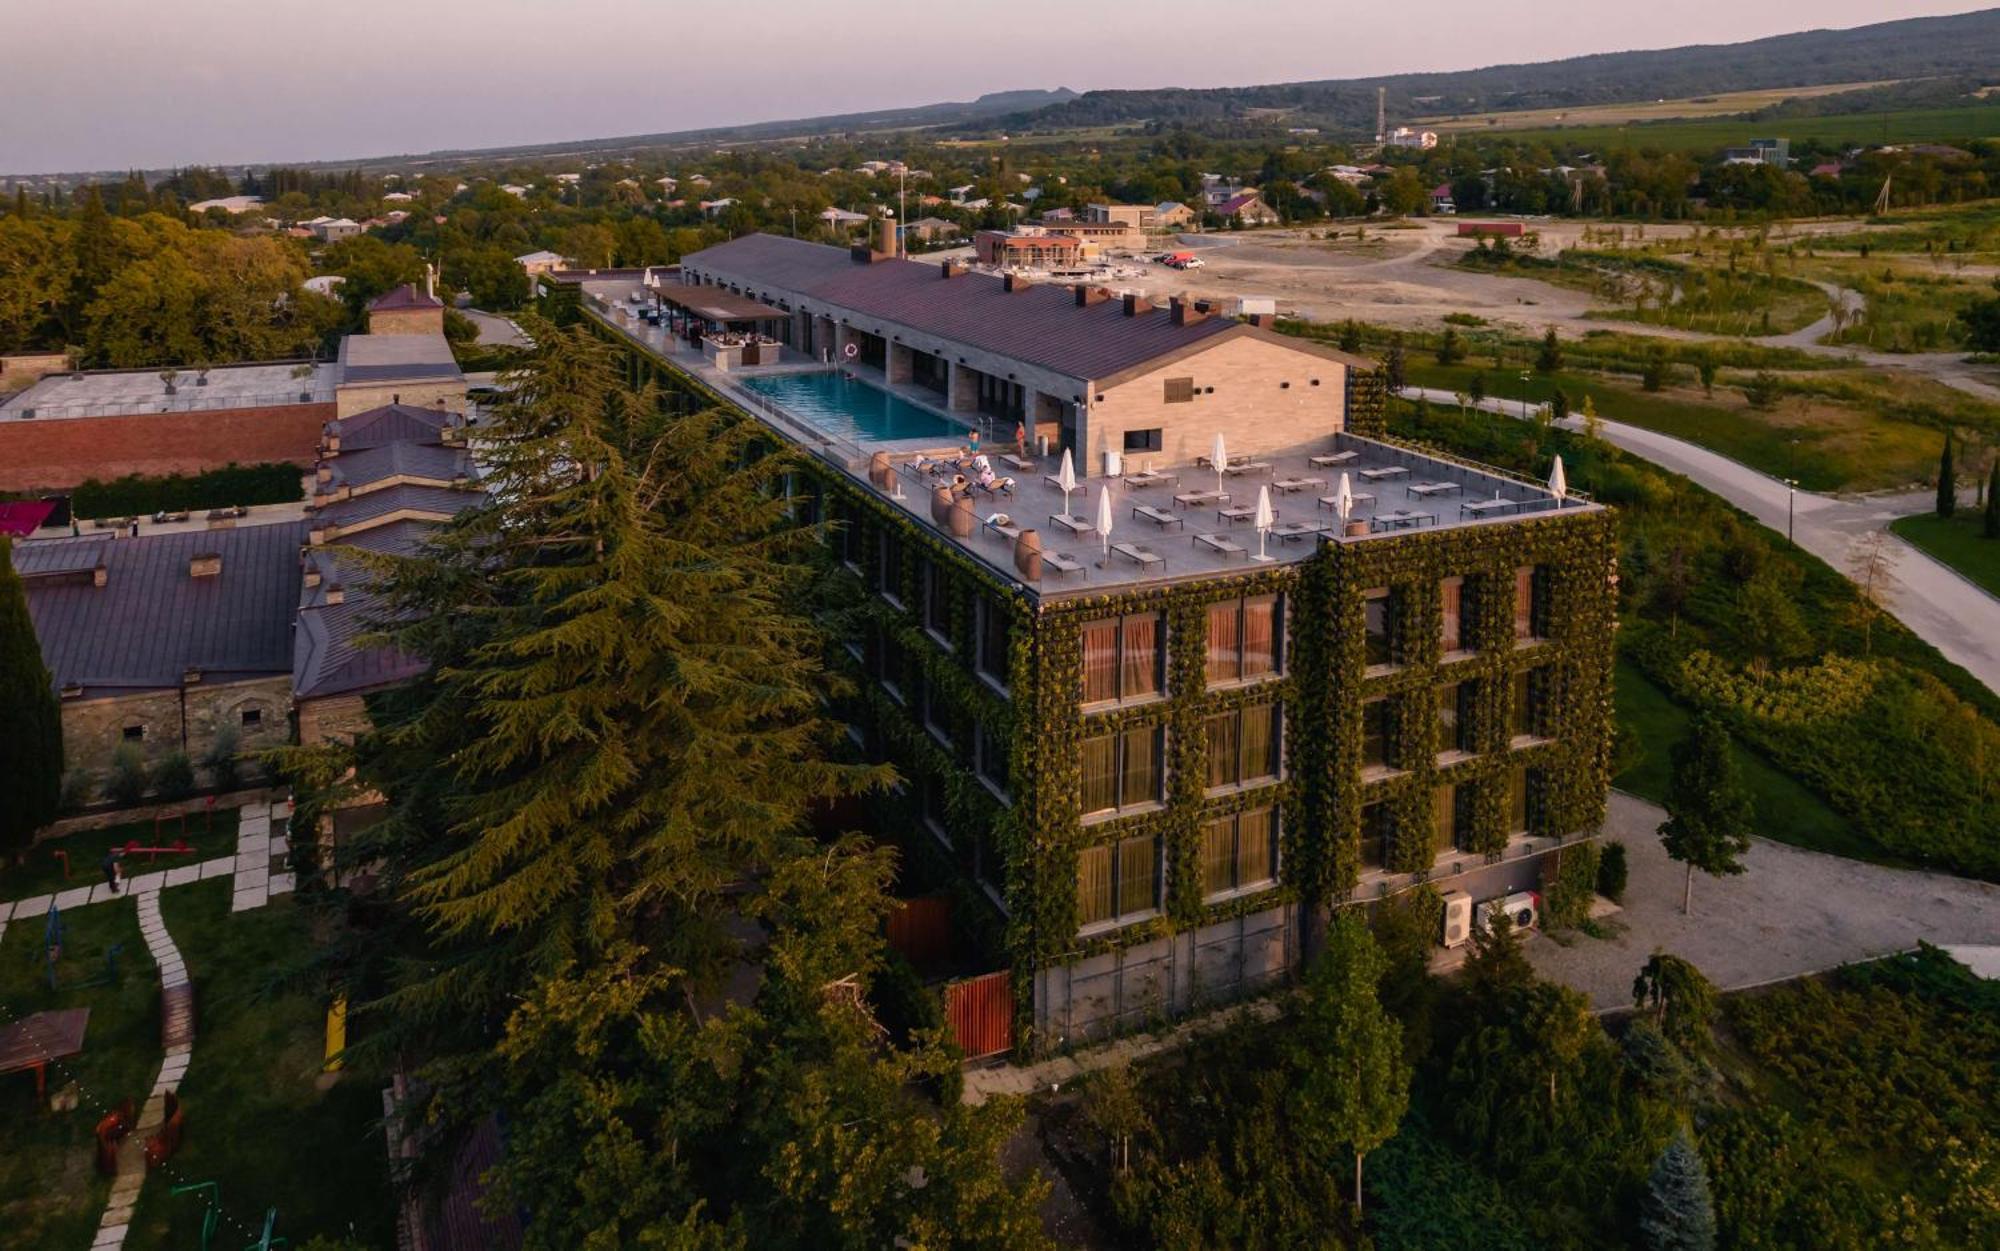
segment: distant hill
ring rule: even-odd
[[[2000,9],[1965,14],[1900,20],[1841,30],[1815,30],[1739,43],[1586,55],[1562,60],[1461,71],[1211,89],[1094,90],[1060,104],[995,119],[992,124],[1018,130],[1087,127],[1148,122],[1195,127],[1239,124],[1256,110],[1281,110],[1283,115],[1261,114],[1262,121],[1315,125],[1371,134],[1374,129],[1377,87],[1386,89],[1391,124],[1417,115],[1572,107],[1756,89],[1960,75],[1992,77],[2000,73]]]

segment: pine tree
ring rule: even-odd
[[[0,535],[0,727],[0,778],[6,779],[6,802],[0,804],[0,853],[24,854],[36,831],[53,820],[59,808],[63,755],[60,709],[30,616],[23,583],[11,564],[11,540]]]
[[[1403,1056],[1402,1031],[1382,1008],[1377,992],[1385,962],[1371,932],[1354,909],[1341,909],[1329,929],[1325,947],[1307,974],[1305,995],[1291,1039],[1294,1101],[1299,1123],[1326,1158],[1337,1145],[1351,1153],[1354,1165],[1354,1198],[1357,1216],[1363,1210],[1363,1161],[1368,1153],[1393,1138],[1408,1106],[1411,1071]]]
[[[1647,1251],[1712,1251],[1716,1244],[1716,1224],[1713,1200],[1705,1165],[1683,1127],[1667,1145],[1654,1166],[1643,1197],[1639,1221],[1641,1240]]]
[[[1990,465],[1987,485],[1983,519],[1983,535],[1989,539],[2000,538],[2000,455],[1996,455]]]
[[[1546,331],[1536,363],[1536,370],[1541,373],[1551,375],[1561,371],[1564,364],[1563,352],[1556,329],[1551,325]]]
[[[1686,865],[1683,912],[1691,913],[1692,876],[1696,869],[1716,876],[1744,873],[1740,858],[1748,850],[1752,810],[1731,751],[1730,737],[1722,722],[1712,714],[1697,715],[1689,735],[1672,750],[1672,768],[1664,805],[1669,817],[1659,830],[1669,857]]]
[[[1953,441],[1951,431],[1946,429],[1939,464],[1935,512],[1941,518],[1951,518],[1956,512],[1956,488]]]
[[[1362,345],[1362,332],[1359,323],[1351,318],[1343,324],[1338,341],[1341,351],[1353,353],[1361,351]]]
[[[1455,327],[1447,325],[1444,331],[1436,355],[1438,364],[1447,366],[1455,363],[1463,356]]]
[[[1392,338],[1384,359],[1385,380],[1389,391],[1393,394],[1400,393],[1407,384],[1404,343],[1402,334],[1398,332]]]

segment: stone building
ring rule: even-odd
[[[368,305],[368,332],[372,335],[402,335],[406,334],[443,335],[444,305],[434,295],[411,284],[403,284],[376,298]]]
[[[292,623],[305,523],[291,522],[223,530],[42,540],[16,545],[13,558],[25,584],[32,622],[61,699],[66,766],[102,779],[121,747],[135,747],[149,768],[179,752],[198,765],[231,735],[242,753],[280,744],[290,739]]]

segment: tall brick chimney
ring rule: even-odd
[[[1210,315],[1209,305],[1205,302],[1196,303],[1183,292],[1170,297],[1169,306],[1173,324],[1177,326],[1193,325],[1207,319]]]
[[[1151,311],[1152,305],[1142,296],[1136,293],[1128,292],[1123,295],[1123,312],[1127,317],[1136,316]]]
[[[1031,281],[1024,275],[1009,273],[1003,276],[1003,290],[1010,293],[1026,290],[1032,285]]]
[[[1111,295],[1109,290],[1101,286],[1080,285],[1073,289],[1076,307],[1089,307],[1109,300]]]

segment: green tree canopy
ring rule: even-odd
[[[1684,911],[1690,910],[1692,875],[1697,869],[1715,876],[1743,873],[1740,857],[1749,849],[1751,806],[1732,753],[1730,737],[1722,721],[1711,713],[1698,714],[1687,737],[1673,748],[1670,779],[1664,804],[1669,817],[1659,830],[1669,857],[1686,865],[1687,878],[1684,893]]]
[[[53,821],[58,812],[63,766],[63,749],[60,709],[30,616],[23,583],[11,564],[11,539],[0,535],[0,728],[0,777],[6,780],[6,803],[0,803],[0,851],[19,855],[30,844],[36,831]]]
[[[1647,1251],[1712,1251],[1716,1244],[1715,1213],[1706,1167],[1684,1128],[1665,1147],[1647,1182],[1639,1223],[1642,1242]]]

